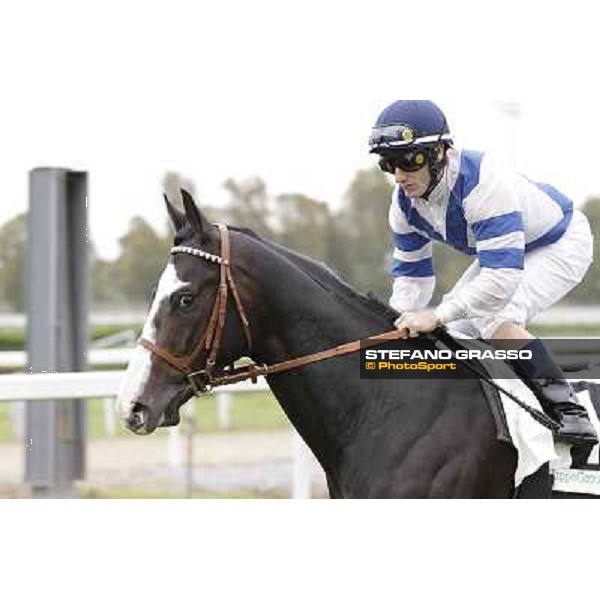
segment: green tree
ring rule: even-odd
[[[27,219],[26,214],[20,214],[0,227],[0,294],[4,302],[13,310],[21,312],[25,309],[25,259],[26,253]]]
[[[92,296],[94,303],[99,304],[117,304],[125,300],[123,293],[120,286],[120,278],[117,266],[116,261],[109,261],[94,257],[92,263],[91,274]]]
[[[278,241],[285,246],[312,257],[323,261],[327,259],[328,244],[329,210],[325,203],[319,202],[301,194],[283,194],[276,198],[277,221],[280,229]]]
[[[370,290],[383,297],[388,296],[391,286],[391,281],[388,272],[392,248],[388,220],[388,216],[392,187],[386,175],[377,168],[357,172],[344,197],[340,211],[335,215],[332,226],[332,242],[330,256],[331,261],[349,281],[364,291]]]
[[[273,216],[265,182],[261,178],[256,177],[241,181],[230,179],[224,182],[224,188],[230,193],[230,199],[227,209],[227,222],[238,226],[250,228],[256,233],[269,239],[275,239],[276,235],[271,223]]]
[[[170,235],[162,238],[142,217],[135,217],[131,220],[128,232],[119,239],[121,253],[115,264],[116,282],[124,297],[128,303],[143,303],[148,301],[168,258],[171,245]]]

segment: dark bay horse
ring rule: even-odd
[[[176,233],[172,256],[161,278],[142,335],[143,340],[129,364],[118,400],[123,419],[130,430],[145,435],[160,427],[179,423],[179,408],[192,394],[190,380],[202,392],[209,368],[218,374],[242,356],[249,356],[256,365],[271,365],[391,330],[396,313],[378,301],[357,293],[321,264],[262,239],[247,230],[210,225],[187,192],[183,192],[185,215],[166,202]],[[361,380],[357,352],[266,376],[268,384],[295,428],[302,436],[326,472],[331,497],[356,498],[507,498],[515,496],[514,479],[517,458],[514,448],[496,440],[495,422],[478,380]],[[223,257],[223,236],[228,235],[231,255]],[[231,285],[231,293],[220,298],[220,290]],[[199,372],[190,379],[185,374]]]

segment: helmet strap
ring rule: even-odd
[[[443,144],[443,154],[442,158],[438,158],[438,148],[435,146],[428,148],[428,158],[427,162],[430,174],[430,183],[423,196],[427,200],[430,194],[440,181],[447,163],[446,150],[447,152],[447,146]]]

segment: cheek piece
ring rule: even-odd
[[[428,158],[427,163],[429,166],[431,181],[424,195],[425,199],[437,185],[441,179],[446,163],[446,153],[445,149],[442,158],[438,158],[437,153],[435,148],[428,148]]]

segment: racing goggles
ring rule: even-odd
[[[383,153],[415,146],[419,146],[442,142],[452,143],[452,137],[450,133],[446,132],[430,135],[421,135],[414,129],[406,125],[400,124],[377,127],[373,128],[369,139],[370,153]]]
[[[417,171],[425,166],[428,160],[428,155],[427,151],[421,148],[415,148],[408,150],[398,151],[393,154],[382,156],[379,162],[379,166],[385,173],[395,174],[396,169],[405,172],[413,172]]]

